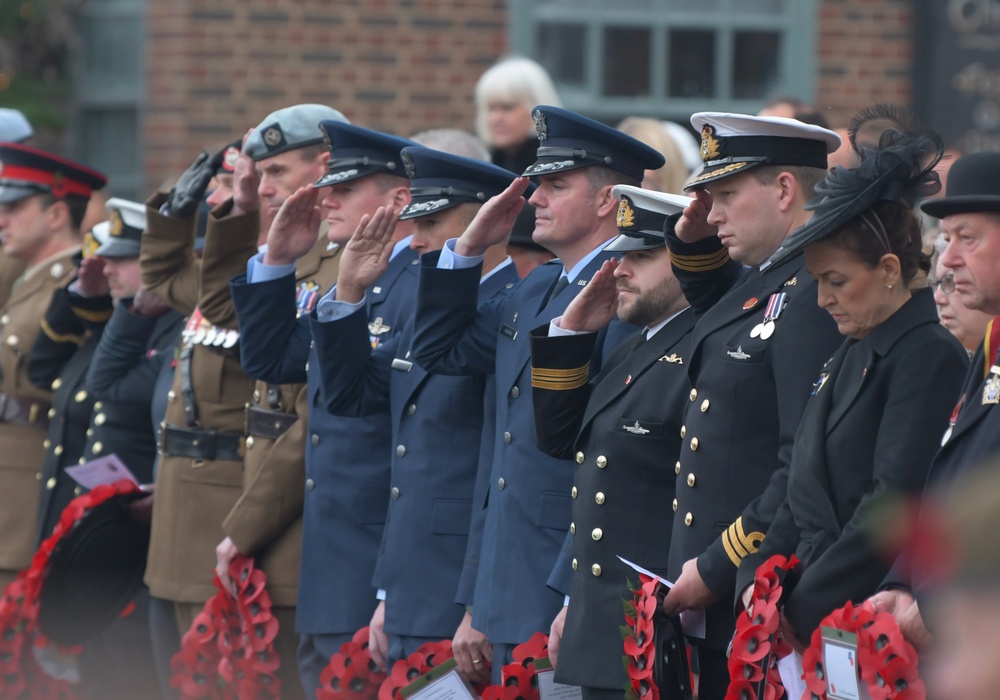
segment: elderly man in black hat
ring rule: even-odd
[[[981,152],[960,157],[951,168],[945,197],[925,201],[920,207],[930,216],[941,219],[941,228],[947,244],[940,256],[940,262],[954,277],[955,290],[966,307],[1000,316],[1000,152]],[[977,465],[1000,454],[1000,356],[984,342],[973,357],[959,401],[930,470],[927,486],[947,493],[952,481],[964,479]],[[890,588],[871,598],[877,609],[891,611],[897,618],[904,633],[918,648],[929,644],[932,640],[910,587],[920,589],[930,572],[899,567],[888,581]]]
[[[810,218],[803,207],[826,172],[827,155],[840,145],[839,137],[827,129],[786,118],[707,112],[693,115],[691,125],[701,133],[704,168],[688,185],[696,197],[667,237],[672,267],[698,316],[688,370],[692,385],[680,434],[683,442],[674,466],[678,479],[670,557],[670,579],[676,582],[663,603],[667,614],[706,609],[704,627],[692,622],[685,631],[697,647],[700,667],[699,696],[704,700],[723,698],[729,682],[725,651],[735,629],[731,603],[741,558],[757,551],[772,516],[783,500],[791,447],[805,403],[822,364],[842,342],[830,315],[816,305],[817,291],[800,254],[773,266],[766,263],[788,235]]]

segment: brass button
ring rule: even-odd
[[[310,439],[311,444],[314,448],[320,444],[320,438],[318,434],[313,434]]]
[[[506,445],[507,444],[511,444],[512,440],[512,436],[510,432],[504,432],[503,438]]]
[[[396,456],[401,458],[405,456],[406,452],[406,450],[405,446],[401,444],[396,447]]]
[[[699,443],[698,438],[694,436],[691,440],[690,445],[690,449],[693,451],[697,451]]]
[[[675,465],[675,474],[679,475],[681,471],[681,464],[679,460],[678,460]]]
[[[672,503],[672,507],[674,512],[677,512],[678,508],[678,502],[676,498],[674,498]]]
[[[698,393],[697,389],[696,388],[692,388],[689,395],[690,401],[693,402],[697,399]]]
[[[43,476],[42,472],[36,472],[36,480],[40,482],[42,480],[42,476]]]
[[[43,448],[47,450],[48,450],[51,445],[51,441],[49,439],[45,439],[43,442]]]
[[[571,523],[570,528],[570,533],[575,535],[576,531],[576,528],[575,523]]]
[[[57,410],[53,407],[48,410],[47,415],[47,416],[50,420],[54,418],[57,414]]]
[[[398,487],[393,487],[391,490],[391,496],[393,500],[398,500],[400,496],[400,491]]]
[[[53,490],[55,487],[57,483],[56,478],[52,477],[47,480],[46,485],[47,490]]]
[[[305,484],[306,490],[310,491],[314,490],[315,486],[315,482],[311,478],[306,480]]]
[[[97,441],[93,443],[92,450],[93,454],[98,455],[103,451],[103,445],[101,441]]]
[[[7,345],[12,347],[18,345],[18,336],[11,334],[13,335],[8,336],[6,341]]]
[[[583,464],[585,457],[584,453],[580,451],[579,450],[576,454],[576,462],[579,464]]]
[[[516,386],[514,386],[511,390],[510,395],[511,393],[512,398],[518,398],[520,394],[520,389]]]
[[[82,487],[78,486],[74,488],[74,496],[80,496],[82,493]]]
[[[8,314],[3,314],[0,318],[0,325],[5,325],[9,323],[10,319],[10,318]]]
[[[596,460],[596,464],[598,468],[604,469],[607,465],[607,458],[601,454]]]
[[[407,411],[408,415],[412,416],[416,413],[417,408],[415,404],[410,404],[407,409]]]
[[[498,480],[498,489],[500,490],[504,490],[506,485],[505,479],[501,476]]]
[[[88,395],[87,390],[81,390],[76,393],[74,398],[77,403],[81,403],[87,399]]]
[[[578,496],[578,490],[576,486],[573,486],[571,490],[571,497],[575,500]]]
[[[87,463],[87,461],[86,457],[80,457],[78,461],[78,464],[82,465]]]
[[[259,390],[254,390],[252,396],[254,402],[257,403],[260,401],[261,395]]]
[[[592,532],[592,538],[595,542],[601,540],[603,536],[603,532],[601,528],[595,528]]]
[[[702,413],[707,412],[710,406],[710,402],[707,398],[702,403],[700,409]]]
[[[687,485],[690,487],[694,487],[694,486],[696,482],[696,478],[694,474],[693,473],[689,473],[687,477]]]
[[[578,569],[578,561],[575,557],[572,561],[572,569],[575,571],[579,570]]]
[[[684,522],[686,526],[691,526],[691,525],[693,521],[693,516],[689,511],[685,516]]]
[[[98,411],[99,411],[103,409],[103,401],[96,401],[94,404],[93,408]]]
[[[62,384],[62,380],[59,378],[57,378],[52,382],[50,387],[52,391],[56,391],[60,388]]]
[[[594,563],[591,568],[592,574],[596,577],[601,576],[602,570],[601,565]]]
[[[95,425],[101,426],[105,423],[107,419],[105,413],[101,412],[96,415],[94,421]]]
[[[86,437],[91,438],[94,434],[94,430],[90,428],[88,428],[86,432]]]
[[[682,426],[680,430],[680,437],[683,439],[686,435],[686,426]]]
[[[253,436],[252,435],[247,437],[245,442],[247,449],[251,449],[253,446],[255,441]]]
[[[54,455],[59,456],[64,452],[63,447],[62,445],[58,445],[54,447],[53,452]]]
[[[603,505],[606,499],[604,492],[597,492],[595,496],[595,502],[599,505]]]
[[[168,401],[174,401],[176,398],[176,392],[172,389],[168,391],[167,395]]]

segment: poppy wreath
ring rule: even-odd
[[[50,536],[42,542],[33,557],[29,568],[18,573],[17,578],[6,586],[0,599],[0,698],[59,698],[70,700],[77,697],[76,684],[72,681],[54,677],[44,670],[38,660],[42,656],[55,657],[57,664],[72,667],[72,659],[82,651],[82,646],[63,647],[50,643],[38,626],[39,598],[51,557],[63,537],[73,530],[89,511],[115,496],[139,492],[138,486],[126,479],[111,484],[103,485],[73,499],[63,511]],[[121,614],[123,618],[135,608],[131,603]]]
[[[757,568],[753,591],[749,606],[752,615],[741,614],[737,617],[735,634],[728,662],[730,681],[725,700],[778,700],[786,694],[777,669],[777,661],[791,653],[792,649],[778,634],[780,623],[779,604],[783,590],[781,583],[785,573],[795,567],[799,561],[794,555],[790,558],[775,554]]]
[[[626,624],[621,627],[624,651],[623,659],[628,680],[624,688],[626,700],[658,700],[660,696],[654,673],[655,639],[653,619],[659,604],[657,592],[661,585],[661,580],[640,573],[638,586],[633,586],[632,581],[627,582],[633,595],[633,600],[623,600],[623,604]]]
[[[427,642],[406,658],[396,661],[388,675],[381,684],[377,694],[378,700],[400,700],[399,691],[419,678],[453,657],[450,639],[434,642]]]
[[[528,641],[516,646],[512,651],[513,663],[504,665],[501,670],[501,685],[491,685],[482,690],[482,700],[539,700],[538,680],[534,665],[535,660],[548,657],[548,635],[537,631]]]
[[[857,660],[861,678],[873,700],[926,700],[926,690],[918,672],[918,653],[904,638],[893,616],[884,612],[876,613],[868,606],[855,607],[849,601],[845,606],[834,611],[824,619],[813,633],[808,648],[803,656],[804,677],[811,700],[827,700],[827,683],[824,665],[822,627],[830,627],[857,635]]]
[[[230,563],[229,574],[237,589],[235,599],[224,589],[217,575],[212,582],[219,592],[207,601],[204,608],[195,618],[190,629],[183,637],[180,651],[173,656],[171,685],[180,691],[182,700],[201,698],[228,700],[280,698],[280,680],[275,676],[281,662],[273,647],[278,631],[278,622],[272,613],[272,601],[266,589],[266,577],[263,571],[255,568],[251,557],[239,556]]]
[[[357,630],[350,642],[343,643],[338,652],[332,656],[330,662],[322,671],[320,677],[320,686],[317,691],[317,700],[374,700],[378,697],[379,689],[387,677],[386,673],[379,670],[372,658],[369,648],[369,626]]]

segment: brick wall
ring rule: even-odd
[[[506,3],[502,0],[203,0],[149,0],[148,5],[149,86],[144,128],[147,158],[144,173],[150,188],[183,170],[203,146],[223,144],[258,123],[269,111],[300,102],[320,102],[341,110],[353,123],[406,135],[431,127],[473,128],[472,89],[480,74],[506,51]]]
[[[505,0],[174,0],[148,0],[148,93],[144,125],[146,189],[180,173],[203,146],[220,146],[252,126],[272,110],[299,102],[322,102],[342,110],[354,123],[405,135],[427,128],[447,126],[473,129],[472,89],[480,73],[506,51],[507,10]],[[833,126],[843,126],[856,110],[877,100],[909,104],[911,97],[912,14],[909,0],[820,0],[818,4],[817,106],[826,111]]]

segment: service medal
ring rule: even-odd
[[[982,402],[983,405],[991,405],[1000,404],[1000,366],[994,365],[991,369],[989,378],[986,380],[983,393]]]

